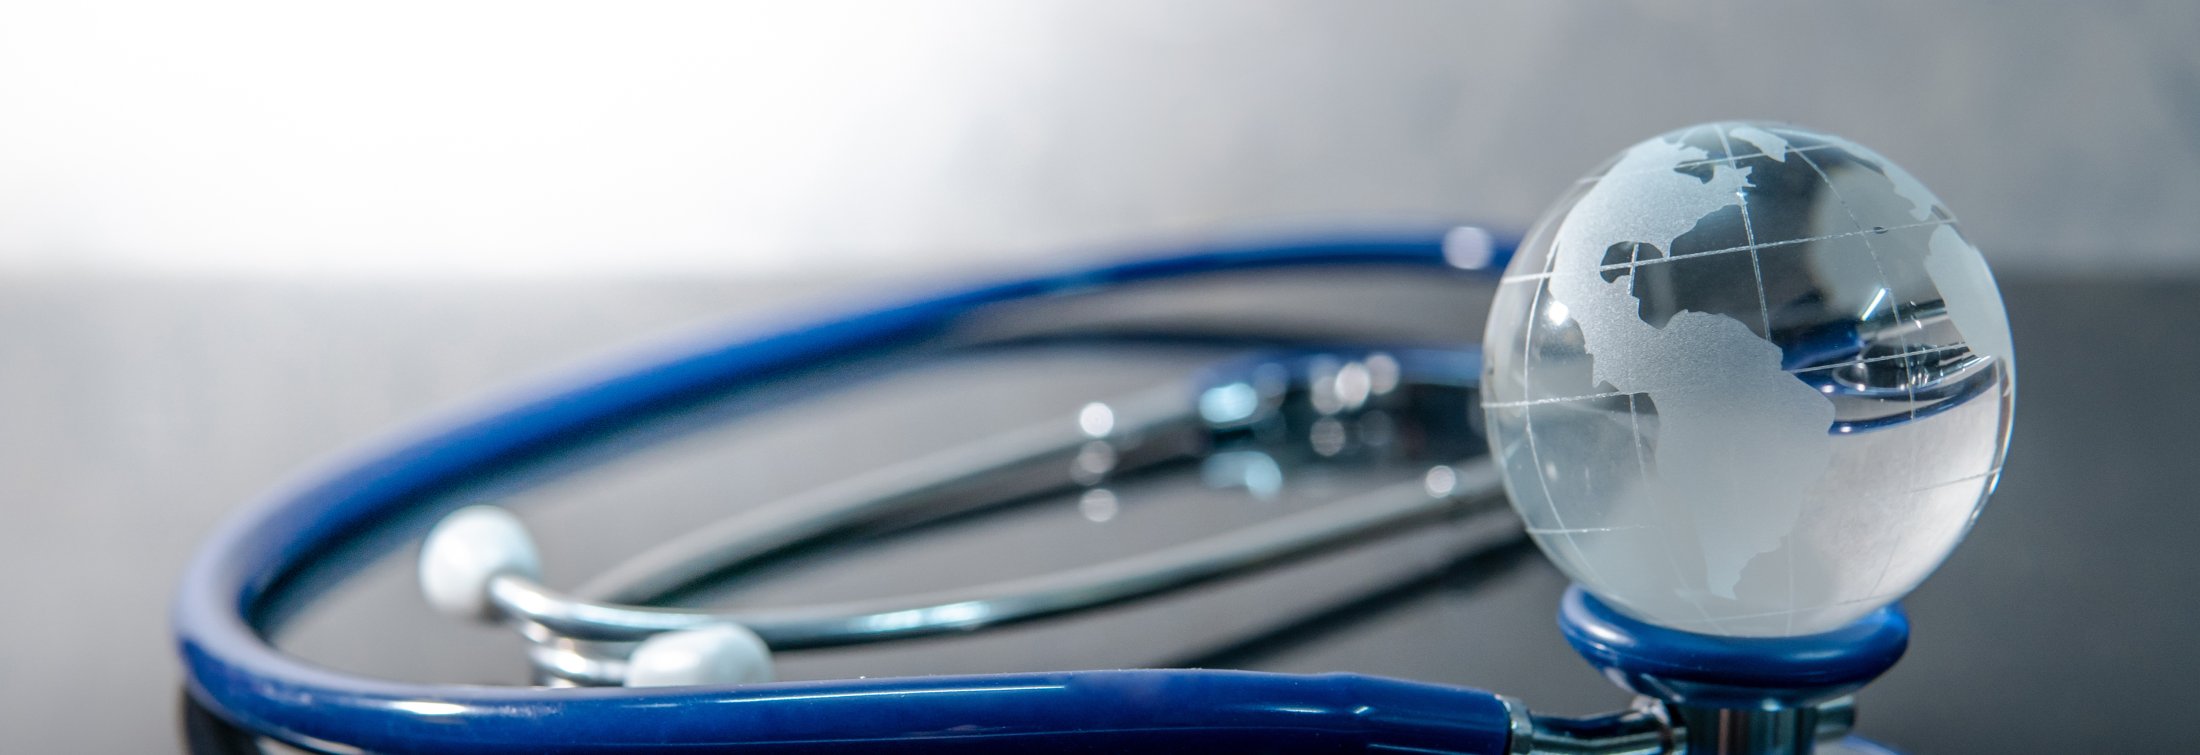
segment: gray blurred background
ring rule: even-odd
[[[218,518],[308,463],[408,420],[621,345],[876,291],[1137,248],[1305,230],[1471,222],[1521,230],[1561,188],[1626,144],[1683,124],[1736,117],[1788,121],[1852,137],[1900,162],[1950,204],[2007,285],[2027,382],[2005,489],[1965,550],[1919,594],[1917,654],[1885,682],[1901,712],[1865,707],[1865,729],[1926,753],[2100,744],[2100,732],[2170,715],[2194,622],[2191,506],[2173,506],[2194,412],[2166,399],[2200,363],[2200,348],[2177,322],[2200,314],[2200,5],[2186,2],[2006,3],[883,3],[731,4],[391,3],[361,6],[0,3],[0,616],[0,736],[22,752],[142,752],[174,747],[177,679],[164,613],[176,571]],[[1453,664],[1438,672],[1575,707],[1605,704],[1599,681],[1563,656],[1546,618],[1560,581],[1546,569],[1512,586],[1527,614],[1500,622],[1552,671]],[[1385,636],[1432,659],[1462,652],[1438,628]],[[2070,716],[2055,732],[2016,731],[2009,711]],[[432,645],[443,627],[424,621],[391,631]],[[1334,668],[1409,675],[1411,653],[1391,666]],[[2070,617],[2097,616],[2120,632],[2100,635]]]
[[[679,272],[806,275],[1018,262],[1135,240],[1403,219],[1526,225],[1561,187],[1622,146],[1680,125],[1729,118],[1784,120],[1852,137],[1903,163],[1963,212],[1969,234],[2008,272],[2191,272],[2189,209],[2200,205],[2200,8],[2174,1],[2071,3],[1184,3],[664,3],[636,9],[560,3],[393,3],[341,10],[280,3],[128,6],[16,3],[0,32],[0,269],[280,273]]]

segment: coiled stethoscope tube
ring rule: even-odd
[[[1435,270],[1488,269],[1505,251],[1478,232],[1466,236],[1416,235],[1213,250],[1012,280],[831,318],[778,332],[706,342],[578,380],[400,439],[285,489],[222,526],[188,568],[173,617],[192,694],[217,714],[257,732],[301,746],[335,751],[434,752],[610,751],[645,746],[812,748],[834,750],[889,743],[899,749],[996,747],[1271,746],[1292,750],[1383,745],[1497,753],[1505,746],[1512,716],[1503,700],[1476,690],[1344,675],[1313,677],[1226,671],[1152,670],[796,682],[728,688],[594,689],[560,690],[411,684],[357,677],[310,664],[271,647],[256,624],[279,592],[320,554],[394,519],[436,511],[437,494],[704,399],[760,389],[835,365],[906,350],[948,334],[959,320],[987,307],[1115,285],[1208,273],[1317,266],[1397,266]]]
[[[1022,278],[867,309],[763,334],[708,339],[597,372],[399,438],[286,488],[229,521],[210,539],[186,572],[173,614],[191,694],[212,712],[247,729],[303,747],[328,751],[462,752],[613,751],[652,746],[831,751],[891,746],[898,751],[1059,748],[1258,748],[1285,751],[1380,748],[1497,754],[1527,746],[1533,727],[1517,703],[1477,690],[1347,675],[1302,676],[1214,670],[1138,670],[823,681],[698,687],[544,689],[413,684],[357,677],[310,664],[279,651],[266,638],[291,592],[328,553],[394,522],[419,522],[453,508],[445,494],[684,409],[793,386],[805,378],[893,357],[1045,335],[978,321],[1004,305],[1034,305],[1124,285],[1214,273],[1318,267],[1384,266],[1468,275],[1500,269],[1510,249],[1474,228],[1438,233],[1217,249]],[[524,568],[483,571],[481,613],[515,618],[539,642],[536,660],[557,682],[612,684],[629,672],[566,643],[631,643],[666,631],[738,627],[772,648],[821,647],[1026,619],[1135,597],[1289,558],[1395,526],[1472,510],[1495,486],[1486,467],[1473,463],[1444,465],[1454,477],[1443,490],[1413,482],[1197,544],[1076,571],[937,595],[777,611],[711,613],[633,606],[711,571],[757,559],[896,505],[891,489],[952,483],[958,466],[987,470],[1030,460],[1012,448],[938,467],[941,477],[884,475],[878,490],[846,489],[731,525],[746,534],[669,549],[566,597],[528,578]],[[1931,365],[1926,383],[1884,387],[1841,366],[1868,364],[1875,334],[1843,331],[1785,356],[1792,366],[1818,370],[1828,394],[1897,390],[1956,403],[1975,393],[1970,367],[1959,362]],[[1168,411],[1146,415],[1127,403],[1124,427],[1156,431],[1177,419]],[[1831,432],[1869,432],[1878,418],[1835,424]]]

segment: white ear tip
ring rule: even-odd
[[[431,530],[424,543],[419,564],[419,580],[425,598],[437,611],[456,617],[488,621],[498,619],[498,611],[488,596],[491,579],[503,573],[539,579],[540,567],[536,549],[523,524],[511,513],[495,506],[470,506],[450,513]]]
[[[732,624],[720,624],[701,628],[660,633],[645,640],[636,647],[629,659],[624,685],[630,687],[744,684],[772,681],[773,671],[769,648],[759,636],[744,627]]]

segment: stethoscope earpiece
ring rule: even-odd
[[[773,681],[772,654],[761,637],[737,624],[724,623],[700,628],[659,633],[637,644],[628,660],[624,687],[645,687],[748,684]]]
[[[424,540],[417,570],[420,587],[429,604],[442,614],[460,619],[494,623],[505,615],[491,597],[494,580],[507,575],[540,580],[540,560],[534,541],[523,523],[509,511],[496,506],[474,505],[452,512],[437,523]]]

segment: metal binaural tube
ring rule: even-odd
[[[1218,536],[1129,558],[1046,575],[921,595],[792,608],[715,612],[593,603],[559,593],[522,574],[500,575],[490,583],[490,598],[507,617],[538,626],[564,639],[615,641],[640,639],[656,633],[730,623],[750,628],[775,649],[815,648],[882,641],[1013,623],[1132,600],[1288,562],[1353,541],[1468,512],[1493,511],[1499,485],[1495,470],[1485,461],[1454,469],[1452,489],[1433,495],[1423,480],[1400,483],[1327,506]]]
[[[1082,449],[1093,443],[1108,443],[1116,469],[1123,470],[1183,457],[1196,447],[1197,417],[1185,409],[1181,391],[1163,388],[1109,403],[1110,427],[1096,434],[1072,421],[1036,425],[865,472],[808,492],[732,516],[659,545],[600,574],[574,591],[585,599],[621,603],[650,603],[715,575],[733,572],[787,551],[870,523],[921,509],[934,516],[950,513],[939,509],[969,510],[1042,492],[1069,483],[1062,470],[1071,469]]]
[[[1086,407],[1073,422],[1044,423],[883,468],[737,515],[652,549],[566,593],[546,587],[530,569],[508,569],[448,588],[479,597],[473,615],[505,619],[530,639],[529,658],[541,683],[593,685],[621,684],[635,643],[659,634],[731,624],[753,631],[774,650],[826,647],[979,629],[1133,600],[1280,564],[1427,522],[1496,509],[1499,479],[1487,460],[1432,466],[1423,478],[1183,546],[1051,574],[922,595],[792,608],[721,612],[661,608],[650,605],[714,577],[736,574],[848,535],[908,526],[1090,483],[1078,474],[1095,446],[1106,445],[1107,475],[1117,476],[1215,451],[1236,450],[1290,460],[1338,455],[1315,440],[1323,423],[1358,422],[1361,415],[1402,423],[1400,435],[1373,437],[1341,457],[1444,461],[1480,451],[1444,439],[1465,432],[1452,425],[1471,405],[1476,366],[1472,352],[1313,351],[1272,353],[1208,372],[1200,399],[1188,406],[1182,389],[1152,391]],[[1244,414],[1218,415],[1208,396],[1238,389],[1253,392]],[[491,511],[507,529],[521,527],[510,515]],[[473,557],[452,546],[459,562]]]
[[[1473,350],[1374,349],[1311,349],[1264,353],[1208,369],[1192,393],[1173,385],[1088,405],[1076,418],[1052,420],[881,467],[723,519],[673,539],[611,567],[572,590],[578,598],[609,603],[647,604],[665,600],[712,578],[739,572],[853,531],[889,520],[934,519],[1077,488],[1101,477],[1114,479],[1220,450],[1255,450],[1288,463],[1310,457],[1331,460],[1337,449],[1318,447],[1321,425],[1367,418],[1416,428],[1407,438],[1384,438],[1378,455],[1443,463],[1481,454],[1479,433],[1465,427],[1480,362]]]

